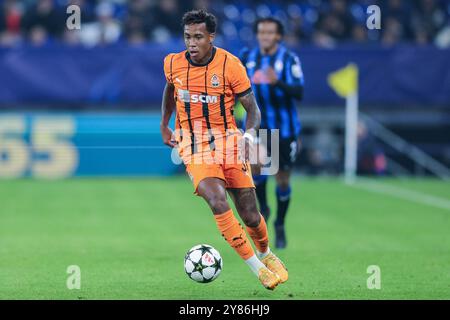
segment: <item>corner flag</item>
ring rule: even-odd
[[[350,63],[345,67],[334,72],[329,74],[328,79],[328,83],[330,86],[340,97],[345,98],[357,92],[358,90],[358,68],[356,64]]]
[[[333,90],[341,97],[346,99],[345,136],[345,177],[346,183],[353,183],[356,177],[357,165],[357,137],[358,115],[358,68],[356,64],[350,62],[347,66],[328,75],[328,83]]]

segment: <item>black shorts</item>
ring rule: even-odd
[[[290,171],[294,166],[298,156],[300,147],[298,143],[298,138],[296,137],[294,138],[288,138],[286,139],[280,138],[279,143],[279,170],[284,171]],[[267,139],[267,143],[268,155],[273,158],[272,155],[272,148],[271,144],[270,133]]]
[[[279,169],[283,171],[290,171],[293,167],[296,161],[298,155],[299,147],[297,139],[280,139],[280,145],[279,152],[280,160],[279,165]]]

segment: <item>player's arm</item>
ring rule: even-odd
[[[246,131],[254,130],[258,130],[260,125],[261,117],[260,111],[253,93],[252,90],[250,81],[247,75],[247,72],[244,66],[238,58],[230,58],[229,80],[234,93],[246,111],[247,112],[246,127]]]
[[[246,131],[254,131],[258,130],[260,125],[261,119],[261,114],[254,95],[250,88],[246,93],[237,97],[247,113],[246,126]]]
[[[277,76],[273,68],[269,68],[266,72],[268,77],[271,84],[276,86],[280,88],[286,94],[298,100],[302,100],[303,96],[303,86],[304,82],[303,73],[301,67],[300,61],[297,56],[290,56],[287,65],[285,66],[286,70],[286,81],[284,81]]]
[[[257,131],[259,128],[261,120],[261,114],[255,98],[251,88],[251,84],[245,68],[237,58],[230,58],[231,68],[229,72],[230,76],[229,80],[233,91],[247,113],[246,120],[246,131],[244,134],[245,148],[243,148],[245,160],[249,160],[249,151]]]
[[[243,155],[246,161],[248,161],[250,157],[250,153],[251,145],[253,145],[254,139],[256,132],[259,128],[261,120],[261,114],[254,95],[250,87],[247,91],[239,95],[238,94],[238,99],[247,113],[246,124],[246,131],[244,135],[245,146]]]
[[[297,84],[293,84],[291,85],[279,79],[275,84],[277,86],[283,90],[285,94],[287,94],[293,97],[298,100],[302,100],[303,96],[303,85]]]
[[[175,147],[177,143],[173,138],[173,132],[169,126],[169,122],[172,115],[176,107],[176,103],[174,97],[174,85],[170,83],[166,83],[163,93],[161,111],[162,115],[161,119],[160,128],[161,133],[164,144],[165,144],[171,147]]]
[[[286,83],[279,78],[276,84],[279,87],[287,94],[298,100],[302,100],[303,96],[304,81],[304,77],[299,58],[293,54],[289,56],[286,73],[287,74]]]

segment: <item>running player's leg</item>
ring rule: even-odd
[[[274,221],[276,236],[275,243],[277,248],[285,248],[287,244],[286,236],[285,231],[285,220],[286,216],[289,206],[291,194],[290,177],[290,170],[284,170],[278,172],[276,176],[276,183],[277,213],[275,223]]]
[[[205,199],[213,212],[216,222],[218,228],[224,238],[229,244],[245,261],[254,273],[258,276],[265,287],[272,290],[278,284],[279,279],[275,277],[270,277],[266,266],[257,258],[244,230],[234,215],[227,201],[226,196],[225,182],[219,178],[209,177],[200,181],[197,187],[197,194]]]
[[[255,185],[256,189],[255,189],[258,201],[261,214],[262,214],[267,222],[270,216],[270,209],[267,202],[267,176],[265,175],[254,175],[253,178]]]
[[[281,282],[285,282],[288,278],[288,273],[282,262],[270,251],[267,227],[264,217],[259,212],[257,209],[255,192],[253,188],[229,188],[228,190],[235,204],[237,210],[245,225],[247,230],[255,245],[258,255],[261,260],[269,269],[280,277]]]
[[[275,242],[276,248],[285,248],[287,244],[285,229],[285,220],[288,210],[290,202],[291,194],[290,178],[292,169],[294,165],[300,149],[300,140],[295,139],[280,140],[280,167],[279,171],[276,175],[276,185],[277,213],[274,225],[275,225],[275,233],[276,237]]]
[[[257,255],[261,258],[265,257],[268,253],[269,249],[269,245],[267,227],[264,218],[257,209],[255,191],[253,188],[229,188],[228,191],[235,204],[235,206],[242,220],[246,226],[247,230],[253,241],[257,250]]]
[[[268,176],[261,174],[263,164],[267,163],[268,149],[269,145],[263,145],[262,143],[258,143],[257,147],[258,153],[258,163],[251,166],[251,168],[253,175],[253,179],[256,189],[255,189],[260,211],[266,221],[268,221],[270,216],[270,208],[267,202],[267,184]]]

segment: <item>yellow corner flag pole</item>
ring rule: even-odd
[[[358,68],[356,64],[350,63],[345,67],[329,74],[328,79],[328,83],[333,90],[341,97],[346,98],[346,112],[345,135],[345,179],[346,183],[353,183],[356,177],[357,161],[357,138],[358,116]]]

